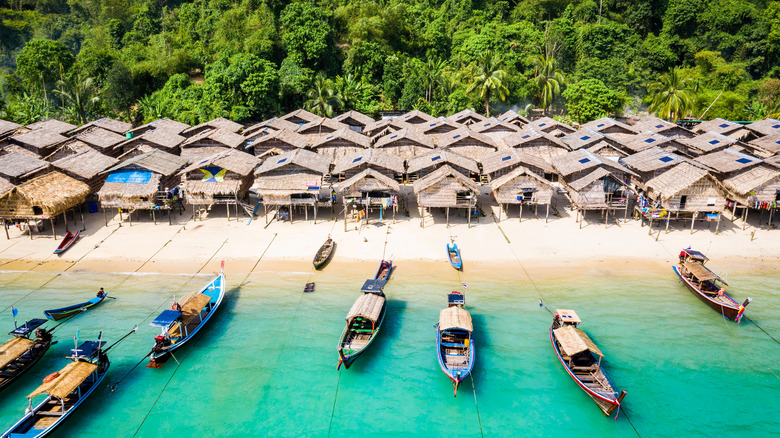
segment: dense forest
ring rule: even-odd
[[[325,116],[352,109],[377,117],[382,112],[418,109],[434,115],[446,115],[468,108],[491,114],[511,108],[523,114],[533,109],[570,121],[585,122],[604,115],[650,111],[664,118],[755,120],[780,113],[780,2],[737,0],[491,0],[298,0],[0,0],[0,118],[26,124],[49,116],[80,123],[103,115],[139,123],[164,116],[192,124],[222,116],[245,124],[302,107]]]

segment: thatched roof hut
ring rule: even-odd
[[[477,178],[480,172],[476,160],[462,156],[452,151],[444,149],[436,149],[424,155],[408,160],[407,165],[407,173],[409,182],[414,181],[422,178],[443,166],[448,166],[466,176]]]
[[[254,182],[254,169],[261,162],[252,155],[233,149],[226,150],[187,167],[179,172],[183,177],[183,191],[187,203],[194,205],[201,205],[224,204],[238,205],[238,201],[245,197]]]
[[[43,159],[49,162],[52,162],[87,151],[95,151],[94,148],[75,138],[72,138],[56,147],[53,152]]]
[[[90,149],[76,154],[65,157],[52,162],[53,167],[73,178],[85,183],[90,187],[90,194],[96,193],[105,181],[107,174],[100,174],[120,162],[116,158],[110,157],[102,154],[94,150]]]
[[[735,172],[732,176],[723,181],[724,186],[735,196],[737,202],[742,205],[753,209],[770,208],[775,202],[775,208],[778,208],[777,203],[780,199],[780,170],[776,167],[764,164],[761,164],[742,171]]]
[[[411,124],[416,125],[420,124],[425,123],[433,122],[436,118],[424,112],[418,110],[414,110],[397,117],[400,121]]]
[[[623,159],[620,161],[639,176],[631,178],[631,182],[646,191],[646,182],[664,172],[673,166],[688,160],[676,154],[667,151],[657,146],[653,146]]]
[[[314,114],[303,109],[298,109],[280,117],[280,119],[284,120],[297,125],[301,125],[317,120],[322,117]]]
[[[619,179],[605,167],[597,167],[592,170],[581,177],[565,184],[567,190],[572,201],[572,205],[579,210],[627,210],[628,206],[628,201],[631,191],[623,181]]]
[[[77,128],[77,126],[59,120],[53,119],[49,119],[30,124],[25,127],[32,131],[35,130],[42,129],[46,131],[64,135],[64,134],[69,132]]]
[[[0,119],[0,140],[15,133],[19,129],[23,126],[12,122]]]
[[[246,145],[247,149],[251,148],[256,156],[263,156],[269,151],[275,149],[285,152],[302,148],[308,146],[310,139],[306,136],[297,133],[292,130],[285,128],[280,130],[271,132],[266,135],[247,140]]]
[[[190,127],[181,132],[182,135],[189,138],[199,134],[205,131],[209,131],[220,130],[226,133],[231,133],[238,134],[244,127],[243,125],[221,117]]]
[[[463,208],[474,207],[476,204],[476,196],[473,195],[479,190],[478,185],[472,180],[448,165],[444,165],[426,176],[414,182],[413,187],[420,207],[444,207]]]
[[[95,126],[93,126],[78,133],[75,138],[85,143],[106,155],[114,156],[118,156],[120,151],[114,147],[126,141],[125,137],[111,131]]]
[[[274,118],[263,121],[245,128],[242,133],[248,142],[272,133],[285,129],[293,132],[297,130],[300,125],[289,122],[289,121],[274,117]]]
[[[763,158],[767,158],[780,153],[780,133],[772,135],[770,135],[758,138],[751,141],[745,145],[755,154]]]
[[[15,186],[7,180],[3,178],[0,178],[0,197],[1,197],[12,190]]]
[[[351,131],[350,126],[325,117],[318,117],[317,119],[300,126],[296,132],[303,135],[316,136],[333,133],[337,131],[345,130],[346,129]]]
[[[613,144],[607,141],[603,140],[597,143],[590,146],[586,149],[595,155],[616,161],[619,161],[620,158],[627,157],[629,154],[623,148],[617,147]]]
[[[338,131],[312,138],[309,148],[314,151],[320,154],[327,155],[332,161],[349,154],[355,153],[370,147],[370,139],[364,135],[358,133],[346,127]]]
[[[404,129],[409,129],[416,130],[416,125],[404,122],[398,117],[393,117],[391,118],[384,118],[368,124],[364,128],[362,134],[366,135],[374,139],[376,139],[387,134]]]
[[[540,157],[518,149],[511,148],[509,149],[500,150],[485,157],[481,160],[482,170],[483,174],[487,176],[489,181],[496,179],[513,171],[519,167],[525,168],[541,178],[548,177],[549,180],[557,180],[556,170],[552,165]]]
[[[316,206],[323,181],[323,176],[329,172],[331,162],[329,157],[302,149],[296,149],[266,160],[257,171],[254,188],[263,198],[263,205],[268,206]]]
[[[140,154],[130,158],[103,172],[108,174],[105,184],[97,193],[102,207],[107,208],[138,209],[166,209],[172,207],[167,202],[168,198],[161,199],[160,193],[171,188],[178,186],[180,179],[178,172],[187,164],[183,158],[156,149]]]
[[[555,120],[549,117],[542,117],[542,118],[534,120],[527,124],[526,127],[530,127],[540,132],[544,132],[552,134],[556,136],[563,136],[575,132],[576,129],[564,123]]]
[[[385,150],[390,154],[401,158],[405,160],[409,160],[417,156],[421,156],[433,150],[435,146],[431,137],[427,136],[412,128],[403,128],[403,129],[389,133],[379,138],[373,146],[377,149]]]
[[[560,139],[542,131],[538,131],[529,127],[525,127],[520,132],[509,134],[501,140],[506,147],[522,149],[527,152],[541,157],[551,163],[555,157],[568,153],[571,149],[564,143]]]
[[[586,128],[604,134],[636,134],[638,131],[634,128],[621,122],[619,122],[609,117],[603,117],[582,125],[582,128]]]
[[[366,194],[379,193],[400,193],[400,184],[394,179],[372,168],[366,168],[355,174],[349,178],[334,185],[334,188],[338,194],[343,195],[345,203],[349,202],[347,198],[362,198],[366,198]],[[374,197],[374,201],[381,202],[387,197],[379,195]],[[366,205],[365,200],[361,204]]]
[[[652,116],[646,116],[639,119],[633,126],[634,129],[639,132],[644,132],[648,131],[670,137],[678,136],[686,138],[690,138],[696,135],[692,131],[674,123]]]
[[[609,171],[619,180],[625,181],[627,175],[632,175],[637,176],[634,172],[615,161],[610,159],[601,159],[589,151],[583,149],[579,149],[558,157],[553,161],[553,165],[558,171],[561,176],[567,181],[573,181],[582,177],[591,172],[595,168],[602,167]]]
[[[214,128],[206,127],[200,129],[180,145],[181,151],[181,156],[187,160],[189,165],[230,149],[234,149],[243,147],[245,139],[242,135],[220,128]]]
[[[486,118],[480,114],[475,112],[470,109],[466,109],[449,116],[445,119],[448,121],[459,125],[463,125],[467,126],[476,123],[482,122],[486,120]]]
[[[180,128],[170,129],[166,126],[145,131],[140,135],[135,135],[131,138],[115,146],[119,151],[123,154],[136,147],[143,144],[171,154],[179,154],[179,146],[188,139],[175,131]]]
[[[507,123],[515,125],[521,128],[530,123],[530,122],[527,118],[522,116],[513,110],[509,110],[496,117],[500,121],[503,123]]]
[[[428,122],[415,125],[417,130],[426,135],[430,135],[445,134],[456,130],[465,127],[465,126],[442,117]]]
[[[67,137],[55,132],[43,129],[36,129],[27,132],[10,136],[8,140],[11,144],[15,144],[41,156],[49,155],[57,145],[67,140]]]
[[[618,148],[622,149],[622,143],[611,136],[595,131],[589,128],[583,128],[579,130],[561,137],[562,141],[573,150],[584,148],[588,148],[600,142],[606,142]]]
[[[337,161],[332,173],[339,176],[339,182],[333,186],[337,193],[342,195],[342,200],[345,206],[345,230],[347,219],[347,210],[349,206],[357,206],[366,212],[365,219],[368,220],[368,214],[372,208],[378,208],[382,210],[392,207],[395,215],[397,204],[397,196],[400,192],[400,185],[398,181],[403,178],[404,164],[402,159],[377,149],[368,149],[364,151],[343,157]]]
[[[365,126],[374,122],[374,119],[366,115],[355,110],[351,110],[337,116],[332,119],[337,122],[342,123],[348,125],[354,132],[362,133]]]
[[[124,134],[132,129],[132,124],[104,117],[88,123],[77,128],[69,132],[69,135],[75,135],[80,133],[93,127],[98,127],[112,132],[124,136]]]
[[[49,168],[49,163],[39,158],[34,157],[28,154],[13,152],[0,153],[0,176],[6,179],[12,184],[17,185],[48,172]]]
[[[53,171],[23,183],[0,197],[0,217],[7,219],[51,219],[68,210],[83,203],[90,191],[87,185],[59,172]]]
[[[196,163],[206,159],[212,156],[232,149],[227,147],[215,146],[204,146],[200,147],[182,148],[180,156],[185,159],[188,165]]]
[[[674,166],[665,172],[649,180],[646,184],[649,196],[662,207],[671,212],[685,212],[689,213],[708,212],[719,212],[723,210],[726,204],[726,192],[721,184],[707,171],[688,162],[684,162]]]
[[[344,174],[345,178],[349,178],[367,168],[371,168],[392,178],[403,175],[404,169],[404,160],[396,156],[390,154],[380,149],[369,148],[355,153],[343,156],[335,161],[332,174]]]
[[[757,137],[772,136],[780,135],[780,120],[769,118],[765,119],[759,120],[746,125],[745,127],[756,135]]]
[[[713,170],[720,179],[731,177],[736,172],[741,172],[761,163],[762,160],[732,149],[725,149],[720,151],[714,152],[697,157],[695,161],[702,164],[708,168]]]
[[[640,152],[655,147],[665,148],[670,147],[674,148],[673,139],[658,133],[656,133],[649,131],[645,131],[638,134],[629,136],[622,138],[622,143],[625,150],[632,153]]]
[[[135,137],[142,135],[150,131],[157,130],[162,130],[174,133],[175,134],[180,134],[191,126],[187,124],[183,123],[166,118],[162,118],[130,130],[129,132]]]
[[[490,181],[490,187],[493,195],[499,205],[499,219],[502,206],[507,204],[514,205],[520,205],[520,216],[522,216],[522,205],[547,205],[546,217],[549,215],[549,207],[556,189],[551,182],[539,176],[535,171],[523,166],[518,166],[511,171],[501,176]]]
[[[521,128],[514,124],[506,122],[503,122],[495,118],[491,118],[480,122],[470,124],[469,127],[472,131],[486,135],[492,138],[497,145],[498,145],[503,138],[511,134],[516,133],[521,131]]]
[[[731,138],[737,140],[744,140],[752,134],[741,124],[733,122],[720,118],[716,118],[706,122],[700,123],[693,128],[693,132],[701,134],[711,132],[717,133]]]
[[[496,151],[498,147],[495,141],[490,136],[472,131],[465,127],[456,130],[445,134],[434,136],[434,143],[441,148],[446,148],[459,154],[473,159],[478,160],[487,155]]]
[[[688,155],[692,156],[696,156],[728,148],[737,143],[738,141],[715,132],[706,132],[706,133],[687,139],[680,138],[678,142],[688,148]]]

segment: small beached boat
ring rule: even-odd
[[[50,319],[56,321],[63,319],[96,306],[104,301],[108,294],[105,293],[88,301],[78,304],[56,309],[46,310],[43,313]]]
[[[626,394],[626,390],[618,393],[614,384],[603,369],[602,362],[603,354],[585,332],[576,327],[582,322],[573,310],[557,309],[550,331],[550,336],[553,347],[559,359],[569,374],[575,381],[596,403],[605,415],[608,416],[619,407]]]
[[[386,312],[386,298],[381,288],[385,280],[376,279],[367,280],[362,289],[363,294],[354,303],[346,317],[346,325],[342,333],[337,350],[340,358],[337,369],[343,364],[348,369],[353,362],[363,353],[374,340],[380,331]]]
[[[703,265],[709,260],[702,252],[689,249],[683,249],[680,254],[680,265],[672,267],[675,272],[691,291],[701,300],[728,319],[736,322],[740,322],[746,307],[753,299],[748,297],[741,305],[724,291],[728,285],[725,280]]]
[[[57,427],[91,395],[106,375],[110,364],[106,351],[101,350],[105,342],[100,340],[83,342],[78,348],[72,350],[72,354],[66,357],[73,361],[59,371],[51,374],[44,379],[42,384],[28,396],[29,404],[25,415],[13,426],[0,436],[0,438],[38,438],[48,435]],[[36,406],[33,406],[33,398],[46,393],[46,398]]]
[[[78,230],[75,234],[69,231],[67,233],[63,239],[58,247],[54,250],[54,254],[59,254],[64,252],[72,246],[79,237],[81,230]]]
[[[331,260],[336,248],[336,242],[329,237],[328,238],[319,249],[316,254],[313,260],[313,264],[315,269],[319,270],[324,268]]]
[[[161,334],[155,337],[155,344],[150,355],[150,361],[146,366],[150,368],[159,368],[169,359],[172,353],[192,339],[211,318],[219,307],[223,300],[226,289],[223,260],[220,273],[200,290],[190,294],[173,304],[172,309],[163,311],[149,326],[161,327]]]
[[[379,267],[377,272],[375,275],[374,280],[380,280],[384,282],[388,281],[393,269],[393,264],[392,260],[382,260]]]
[[[448,307],[440,311],[440,317],[437,326],[437,354],[439,363],[442,370],[452,381],[454,391],[453,395],[456,396],[459,383],[471,373],[474,364],[475,352],[473,341],[473,327],[470,313],[464,309],[465,297],[462,293],[453,290],[448,296]]]
[[[52,343],[52,336],[50,331],[40,327],[48,321],[44,319],[32,319],[9,333],[13,337],[0,346],[0,390],[5,388],[35,365],[48,350]],[[34,339],[31,338],[34,333]]]
[[[448,259],[451,265],[457,270],[462,270],[462,261],[460,251],[456,243],[453,242],[452,244],[447,244],[447,249]]]

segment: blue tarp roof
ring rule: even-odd
[[[76,349],[72,349],[72,354],[66,358],[88,358],[94,354],[97,350],[106,344],[106,341],[85,341]]]
[[[15,336],[25,336],[48,321],[45,319],[33,319],[28,321],[23,325],[8,333]]]
[[[168,327],[173,323],[181,316],[182,312],[177,310],[165,310],[157,317],[153,321],[149,326],[158,327]]]
[[[123,169],[112,172],[107,178],[106,182],[124,183],[143,184],[148,183],[152,176],[152,172],[147,170],[142,170]]]

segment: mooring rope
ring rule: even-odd
[[[479,410],[474,382],[473,375],[474,374],[470,374],[470,375],[474,397],[476,411],[478,419],[480,430],[481,437],[485,438],[484,437],[484,434],[481,420],[481,416]]]
[[[776,343],[780,345],[780,341],[769,333],[753,320],[747,316],[742,316],[756,326],[758,328]]]
[[[330,437],[332,428],[332,424],[335,413],[335,408],[337,400],[338,393],[340,385],[340,380],[341,372],[339,369],[338,373],[338,377],[337,384],[332,407],[332,410],[329,423],[328,437]]]
[[[620,412],[622,412],[637,436],[640,438],[641,438],[641,434],[638,431],[629,417],[625,409],[624,409]]]
[[[183,357],[181,362],[177,361],[177,365],[173,372],[166,382],[166,383],[147,412],[144,418],[134,433],[133,437],[137,436],[140,430],[150,414],[165,391],[175,375],[180,368],[185,359],[188,357],[192,350],[186,355],[188,356]]]

